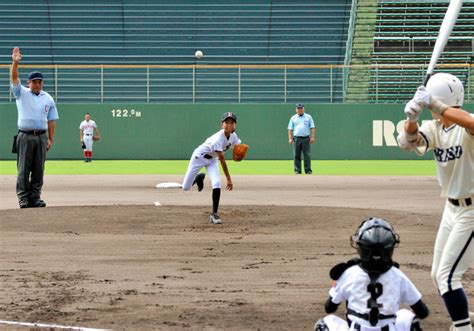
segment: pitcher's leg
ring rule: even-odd
[[[201,158],[193,152],[193,155],[191,156],[187,170],[183,180],[182,187],[183,190],[186,191],[190,190],[193,184],[197,174],[198,174],[201,168],[205,166],[205,164]]]
[[[213,224],[221,224],[222,222],[218,214],[218,210],[220,202],[221,190],[221,181],[219,167],[217,159],[213,159],[211,163],[207,165],[206,169],[211,180],[212,190],[212,211],[210,217],[210,222]]]

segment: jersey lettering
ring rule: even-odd
[[[374,283],[376,284],[369,283],[367,289],[371,296],[368,301],[366,306],[370,309],[369,314],[369,320],[372,326],[374,326],[378,323],[379,319],[379,307],[382,307],[383,305],[377,303],[377,298],[378,298],[382,295],[383,291],[383,285],[380,283]]]
[[[446,162],[458,159],[462,156],[463,152],[462,146],[458,145],[456,146],[450,147],[446,149],[436,148],[434,150],[435,157],[438,162]]]

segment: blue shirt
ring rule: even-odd
[[[48,121],[55,121],[59,118],[55,103],[52,97],[48,93],[41,90],[39,95],[35,95],[29,88],[22,86],[21,82],[16,86],[11,85],[11,90],[13,95],[16,99],[18,114],[18,129],[27,131],[30,130],[48,130]]]
[[[293,132],[293,136],[298,137],[305,137],[310,136],[310,129],[315,128],[315,125],[312,116],[308,114],[304,113],[301,117],[297,114],[291,117],[288,126],[288,130],[292,130]]]

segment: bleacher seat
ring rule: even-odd
[[[421,84],[433,50],[441,23],[445,15],[449,1],[430,1],[378,0],[374,39],[374,47],[372,55],[372,63],[381,67],[371,69],[370,75],[369,102],[406,102],[412,95],[417,86]],[[435,72],[444,71],[450,72],[456,75],[466,84],[470,84],[469,65],[473,63],[474,41],[474,1],[465,1],[461,12],[449,40],[442,54]],[[416,65],[423,69],[414,69],[408,65]]]

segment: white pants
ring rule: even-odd
[[[92,135],[88,135],[84,134],[83,137],[83,141],[85,145],[86,146],[85,151],[92,151],[93,141],[93,137]]]
[[[414,313],[406,309],[402,309],[397,312],[395,322],[388,325],[391,331],[410,331],[411,326],[415,317],[416,317]],[[329,315],[323,318],[330,331],[353,331],[355,323],[352,323],[349,327],[346,320],[334,315]],[[361,331],[380,331],[381,327],[361,326]]]
[[[441,295],[445,294],[446,292],[462,288],[461,280],[463,275],[474,261],[474,205],[468,207],[456,206],[447,201],[445,207],[435,243],[431,276]]]
[[[204,155],[196,150],[194,150],[189,163],[183,182],[182,187],[184,191],[190,190],[197,175],[202,168],[205,167],[208,175],[210,177],[213,189],[217,188],[221,188],[220,169],[219,171],[218,159],[215,158],[209,159],[204,158]]]

